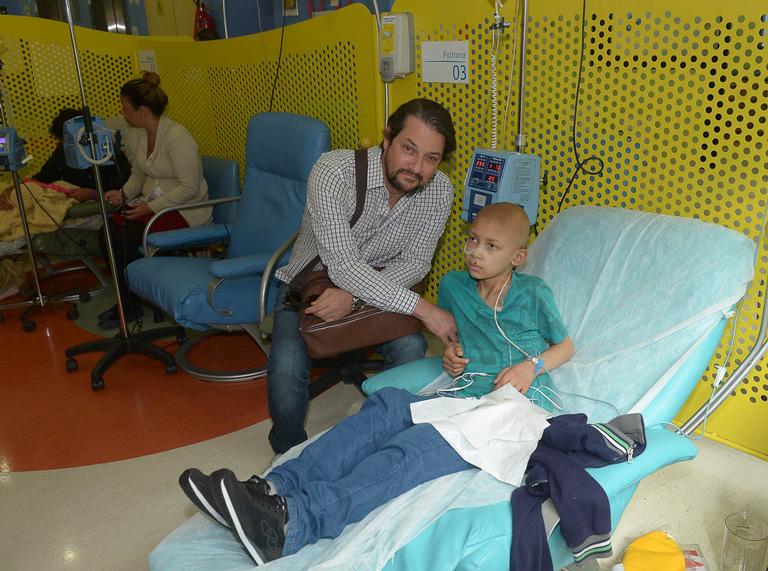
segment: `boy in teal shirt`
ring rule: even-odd
[[[402,389],[384,388],[369,396],[358,414],[348,417],[304,448],[298,457],[273,468],[264,479],[258,476],[239,482],[233,472],[224,468],[207,476],[195,469],[185,470],[178,482],[193,503],[216,521],[230,529],[256,565],[293,553],[321,538],[336,538],[347,524],[359,521],[375,508],[422,483],[449,474],[472,468],[446,441],[430,423],[413,424],[410,404],[433,397],[416,396]],[[465,250],[467,271],[448,274],[441,284],[438,304],[455,313],[461,342],[446,346],[443,361],[446,372],[456,377],[465,371],[487,373],[486,381],[473,384],[469,394],[484,394],[507,383],[524,393],[535,380],[569,359],[574,348],[553,302],[551,291],[538,278],[512,273],[527,258],[528,217],[520,207],[502,202],[480,210],[472,225]]]
[[[473,222],[465,247],[466,271],[448,273],[441,281],[438,294],[438,305],[455,315],[460,342],[446,345],[443,360],[444,371],[455,377],[467,372],[482,373],[489,376],[472,375],[473,382],[459,396],[480,396],[509,382],[523,394],[532,386],[547,384],[548,372],[570,359],[573,353],[573,344],[555,304],[552,291],[539,277],[514,272],[527,258],[528,220],[523,208],[507,203],[498,203],[482,209]]]

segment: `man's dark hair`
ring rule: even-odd
[[[424,98],[415,98],[401,105],[389,118],[387,122],[387,130],[384,137],[391,143],[403,128],[408,117],[412,116],[416,117],[433,128],[437,132],[444,136],[443,160],[447,160],[456,148],[456,142],[455,131],[450,114],[442,105],[432,100]]]
[[[53,120],[49,128],[49,133],[59,141],[63,141],[63,131],[65,122],[75,117],[81,116],[82,112],[76,109],[70,108],[65,108],[60,110],[56,117]]]

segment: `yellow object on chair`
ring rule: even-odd
[[[674,539],[665,532],[657,530],[642,536],[630,544],[623,555],[622,563],[625,571],[685,571],[685,558],[680,548]]]

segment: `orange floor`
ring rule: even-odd
[[[89,310],[87,304],[80,304],[81,319],[68,321],[65,307],[47,307],[33,314],[38,327],[32,332],[24,332],[19,321],[22,310],[4,310],[0,335],[0,473],[71,467],[127,459],[168,450],[209,439],[252,425],[268,418],[265,380],[230,384],[202,382],[181,372],[167,376],[160,362],[138,355],[126,355],[105,373],[105,390],[93,392],[90,383],[90,371],[102,353],[79,355],[79,371],[68,373],[65,368],[64,351],[68,346],[99,338],[77,324]],[[208,339],[192,357],[223,369],[258,365],[261,357],[253,341],[244,334],[221,340]],[[175,352],[175,340],[169,339],[156,343]]]

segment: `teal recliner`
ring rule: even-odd
[[[178,256],[146,257],[129,264],[127,270],[130,289],[168,314],[182,326],[202,331],[214,329],[233,330],[244,329],[261,345],[262,340],[257,325],[274,304],[278,282],[271,280],[260,295],[262,275],[282,260],[287,260],[287,244],[299,229],[306,200],[306,184],[311,169],[321,154],[330,148],[329,128],[322,122],[306,116],[284,113],[263,113],[252,118],[247,127],[245,173],[243,187],[234,223],[208,226],[153,234],[148,237],[147,248],[176,249],[182,244],[197,246],[220,241],[227,241],[226,259]],[[192,375],[209,380],[242,380],[255,377],[260,370],[231,373],[199,369],[185,359],[186,352],[199,337],[185,341],[176,354],[177,364]]]
[[[605,421],[618,413],[643,412],[647,431],[647,449],[632,462],[588,470],[607,492],[614,527],[642,479],[666,465],[695,457],[694,443],[669,428],[668,424],[697,384],[719,342],[731,307],[742,297],[753,273],[754,244],[741,233],[701,221],[612,208],[576,207],[559,214],[531,246],[529,259],[522,271],[542,277],[550,286],[577,349],[573,359],[552,373],[556,390],[562,395],[566,412],[585,411],[592,422]],[[478,470],[468,470],[425,483],[378,508],[362,521],[348,526],[336,540],[324,540],[265,566],[275,570],[311,569],[462,570],[496,570],[509,568],[512,528],[511,487]],[[229,531],[198,513],[165,538],[150,555],[150,570],[239,571],[253,567],[251,561]],[[395,367],[367,380],[363,387],[369,393],[389,385],[414,391],[428,383],[442,370],[439,356]],[[554,570],[568,566],[574,559],[557,526],[548,539]],[[281,461],[299,453],[300,445],[284,454]]]

